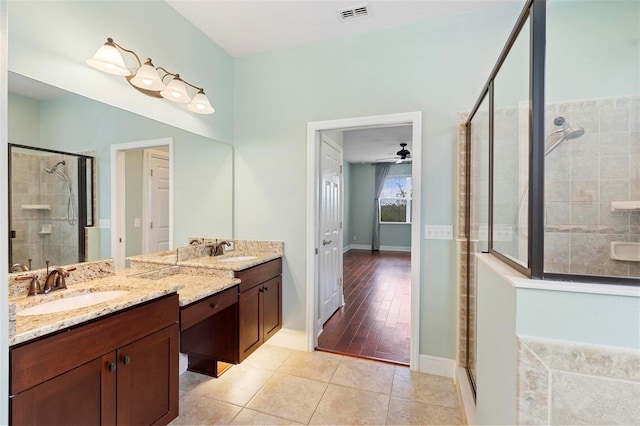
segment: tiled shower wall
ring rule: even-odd
[[[43,268],[47,259],[53,265],[62,265],[78,262],[78,225],[69,223],[67,215],[68,190],[65,182],[55,175],[44,172],[44,168],[49,168],[65,158],[67,164],[60,169],[70,178],[74,192],[76,218],[77,220],[77,161],[61,155],[51,155],[43,156],[14,151],[11,155],[11,201],[12,217],[11,229],[16,231],[16,238],[12,239],[12,263],[28,264],[28,258],[32,259],[33,268]],[[33,210],[23,209],[22,205],[50,205],[50,210]],[[50,225],[51,230],[48,234],[42,225]]]
[[[565,117],[572,127],[584,127],[585,135],[573,140],[564,142],[546,158],[545,185],[545,210],[546,214],[545,239],[545,270],[551,272],[639,277],[640,273],[640,262],[628,262],[609,259],[609,250],[611,241],[640,241],[640,211],[611,212],[611,201],[640,200],[640,96],[625,96],[621,97],[586,100],[548,104],[546,108],[546,124],[547,134],[554,128],[553,119],[559,116]]]
[[[588,424],[640,424],[640,352],[634,350],[603,346],[597,346],[519,336],[518,340],[517,425],[532,425],[561,424],[567,425]]]

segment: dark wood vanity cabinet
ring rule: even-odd
[[[218,377],[232,365],[238,362],[237,348],[238,286],[234,286],[221,292],[183,307],[180,313],[180,347],[182,352],[188,354],[188,370],[214,377]]]
[[[241,271],[236,272],[236,277],[241,278],[238,309],[239,313],[238,327],[239,345],[239,363],[245,359],[278,331],[282,328],[282,287],[281,283],[282,263],[281,259],[276,259],[266,263]]]
[[[132,425],[167,424],[178,415],[178,295],[173,294],[98,320],[63,331],[51,336],[11,348],[10,353],[11,370],[10,379],[10,423],[17,425],[29,424],[38,425],[56,424],[73,425],[111,424]]]

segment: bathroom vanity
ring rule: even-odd
[[[166,424],[178,415],[178,296],[174,293],[88,323],[62,330],[52,335],[12,347],[10,351],[10,400],[11,424]]]
[[[282,242],[272,250],[256,250],[252,241],[241,251],[220,256],[202,256],[203,247],[188,248],[186,258],[159,253],[140,263],[141,269],[116,272],[112,260],[81,263],[65,267],[74,271],[67,279],[68,288],[27,297],[29,283],[22,278],[34,276],[41,281],[48,275],[44,270],[12,274],[9,279],[10,299],[10,424],[166,424],[178,415],[179,352],[187,353],[189,360],[189,370],[217,377],[229,367],[242,361],[282,327]],[[47,306],[66,306],[59,311],[47,312]],[[113,296],[107,300],[100,299],[102,295]]]

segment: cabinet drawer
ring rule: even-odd
[[[235,276],[241,280],[240,287],[240,292],[248,290],[259,284],[282,274],[282,262],[281,258],[273,260],[245,270],[236,272]]]
[[[238,302],[238,286],[233,287],[191,304],[181,309],[180,318],[181,330],[184,330],[192,326],[234,304]]]

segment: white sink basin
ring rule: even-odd
[[[96,292],[61,298],[56,300],[36,305],[17,312],[17,316],[36,315],[55,313],[81,308],[105,302],[126,295],[128,291],[119,290],[117,291],[108,291]]]
[[[233,257],[230,257],[218,260],[221,262],[225,263],[238,262],[250,260],[255,259],[258,257],[256,256],[237,256]]]

